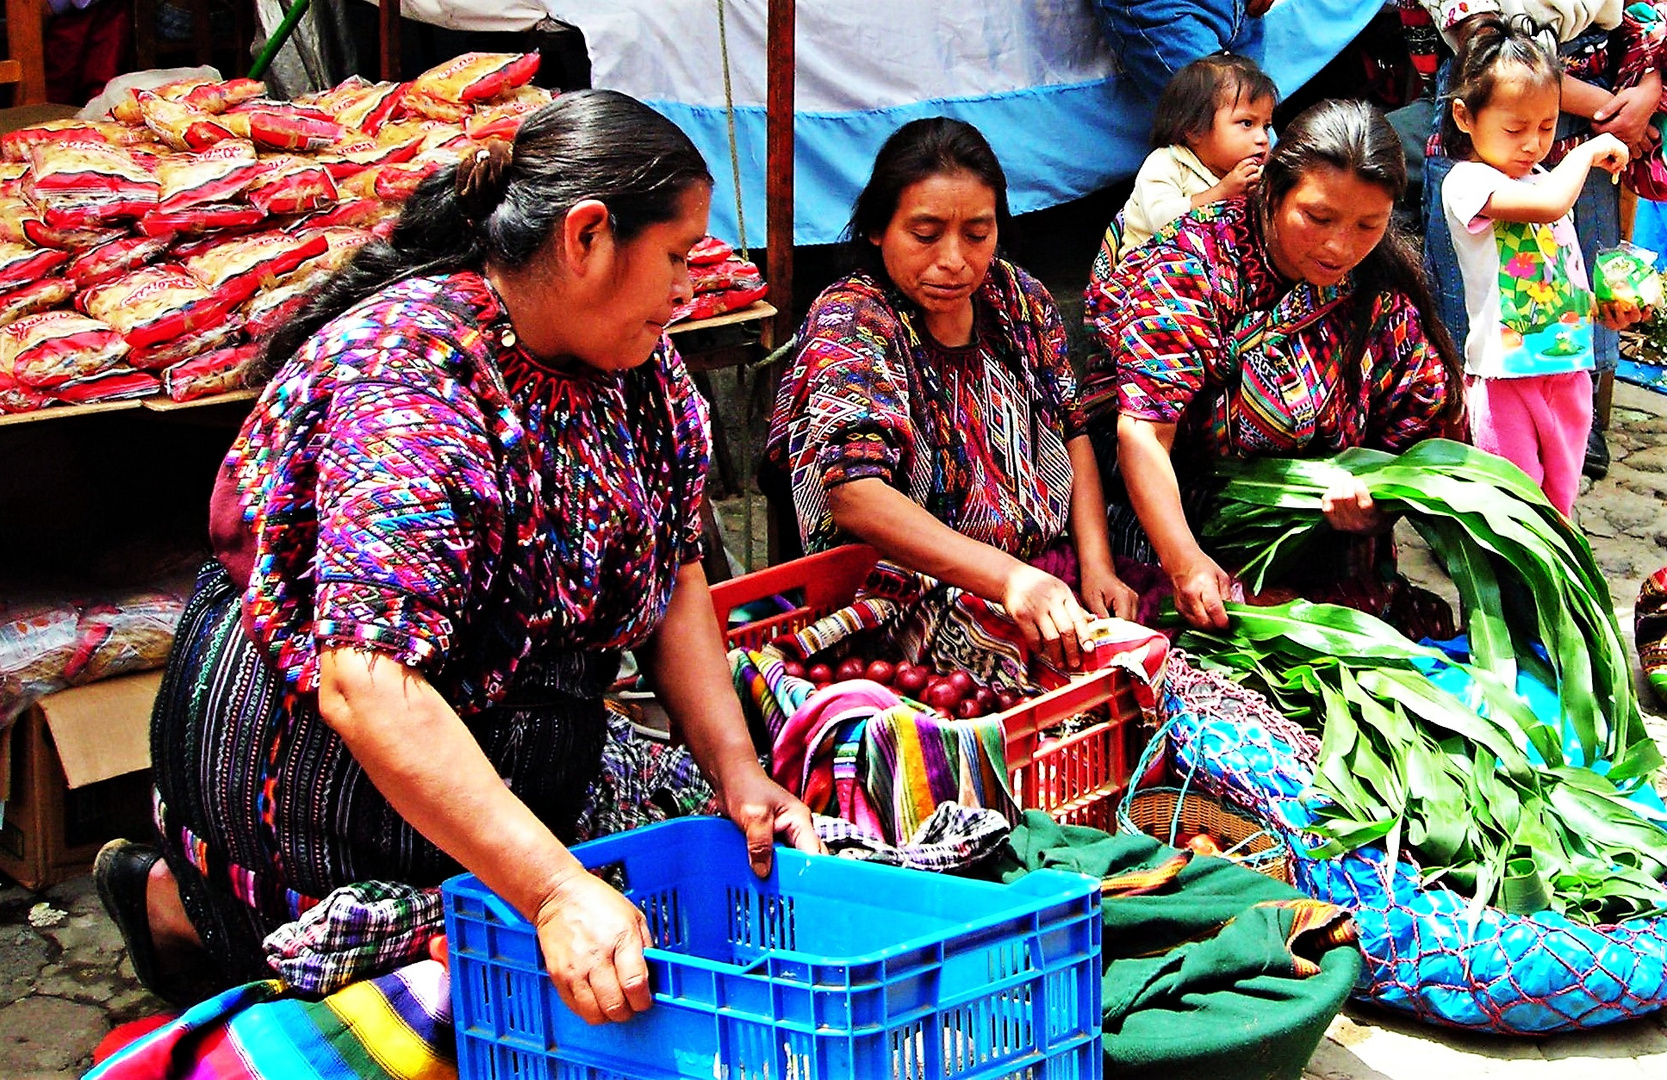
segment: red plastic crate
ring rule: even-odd
[[[1105,705],[1132,676],[1118,667],[1075,677],[1068,685],[1025,700],[999,716],[1005,733],[1006,761],[1015,795],[1021,807],[1044,810],[1061,822],[1115,831],[1115,806],[1125,790],[1140,749],[1139,728],[1126,717],[1110,717],[1065,738],[1047,739],[1041,733],[1072,717],[1095,710],[1105,715]],[[730,646],[758,649],[771,641],[800,630],[853,601],[857,591],[879,557],[875,550],[865,545],[847,545],[716,584],[710,589],[719,623],[726,628]],[[735,608],[781,594],[796,603],[792,609],[740,627],[728,628],[729,613]]]

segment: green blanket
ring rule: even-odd
[[[1298,1077],[1361,973],[1361,956],[1353,940],[1352,924],[1344,910],[1304,898],[1291,887],[1221,858],[1189,857],[1146,836],[1111,835],[1097,829],[1059,825],[1040,812],[1028,811],[996,860],[995,877],[1006,882],[1043,867],[1072,870],[1107,880],[1104,902],[1104,1044],[1107,1077],[1210,1077],[1216,1079]]]

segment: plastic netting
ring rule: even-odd
[[[1610,925],[1586,926],[1549,911],[1523,917],[1486,907],[1472,932],[1467,898],[1441,886],[1421,887],[1416,866],[1404,859],[1390,866],[1381,847],[1368,847],[1326,861],[1305,857],[1301,830],[1310,818],[1301,794],[1310,780],[1319,742],[1282,717],[1258,693],[1190,665],[1183,653],[1170,655],[1163,708],[1177,768],[1196,770],[1207,786],[1252,810],[1291,839],[1295,884],[1309,896],[1353,909],[1366,961],[1354,996],[1442,1025],[1503,1034],[1541,1034],[1586,1029],[1640,1016],[1667,1007],[1667,918],[1657,917]]]

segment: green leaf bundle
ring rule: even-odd
[[[1387,624],[1351,609],[1300,601],[1275,608],[1232,605],[1227,633],[1188,632],[1180,644],[1260,688],[1288,713],[1323,730],[1314,789],[1327,800],[1314,829],[1332,853],[1382,841],[1391,856],[1410,850],[1427,873],[1472,896],[1474,905],[1545,906],[1586,921],[1610,921],[1667,908],[1667,834],[1643,807],[1625,797],[1663,761],[1644,729],[1608,590],[1585,541],[1522,472],[1502,459],[1447,440],[1429,440],[1399,456],[1355,449],[1325,460],[1266,460],[1224,464],[1221,502],[1204,535],[1257,591],[1269,574],[1300,563],[1305,543],[1325,528],[1318,499],[1347,473],[1359,478],[1384,510],[1406,515],[1445,566],[1457,586],[1472,653],[1464,668],[1484,709],[1461,700],[1431,681],[1419,667],[1452,663],[1442,652],[1411,643]],[[1536,717],[1515,691],[1518,670],[1527,670],[1555,689],[1584,761],[1568,764],[1560,730]],[[1585,767],[1595,761],[1609,763],[1606,775]],[[1532,646],[1544,642],[1549,663]]]

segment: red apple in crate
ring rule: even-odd
[[[846,681],[864,678],[867,665],[860,657],[849,657],[840,662],[836,671],[836,678],[840,681]]]
[[[980,687],[975,690],[973,697],[977,704],[981,715],[997,711],[999,706],[999,699],[995,692],[987,688]]]
[[[1005,688],[996,692],[998,704],[1003,712],[1014,708],[1022,699],[1022,695],[1016,690]]]
[[[954,687],[959,698],[966,698],[972,696],[978,688],[976,683],[969,673],[963,670],[957,670],[946,677],[946,681]]]
[[[895,676],[895,688],[902,693],[917,698],[924,694],[929,682],[929,675],[923,668],[910,664],[900,665]]]
[[[963,698],[954,705],[953,714],[957,719],[971,719],[983,715],[985,711],[980,708],[977,698]]]
[[[785,660],[782,665],[784,673],[793,677],[802,678],[806,678],[806,669],[804,664],[798,661],[792,660]]]
[[[807,671],[808,679],[819,686],[833,682],[833,670],[825,663],[818,663],[811,666]]]
[[[869,680],[884,685],[890,686],[894,682],[896,668],[890,662],[883,660],[874,660],[868,664],[865,670],[865,677]]]
[[[951,712],[962,699],[951,682],[947,680],[942,680],[928,685],[923,699],[925,704],[935,709]]]

